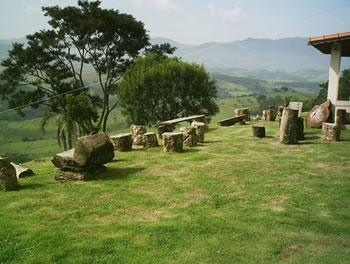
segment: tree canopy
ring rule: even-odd
[[[11,108],[31,102],[45,100],[46,110],[46,117],[70,113],[73,121],[86,133],[94,129],[101,129],[106,132],[108,116],[118,104],[115,95],[122,74],[145,47],[149,45],[149,37],[142,22],[138,21],[131,15],[120,13],[119,10],[100,8],[101,1],[79,1],[77,7],[70,6],[63,8],[57,6],[41,8],[49,19],[51,29],[40,31],[28,36],[26,45],[15,43],[9,53],[9,57],[0,64],[4,67],[0,79],[5,81],[0,88],[0,94],[9,104]],[[96,75],[98,84],[93,85],[99,87],[94,94],[90,92],[91,78],[89,84],[85,75]],[[74,107],[72,107],[72,97],[67,95],[68,93],[75,97]],[[38,107],[38,103],[31,106]]]
[[[136,60],[135,64],[128,69],[123,76],[118,92],[120,104],[123,108],[123,113],[127,118],[129,123],[149,125],[155,124],[160,121],[197,114],[204,114],[210,117],[218,112],[218,107],[215,101],[217,91],[215,84],[215,80],[205,71],[204,67],[197,64],[186,63],[175,57],[169,58],[152,53],[144,57],[140,57]]]

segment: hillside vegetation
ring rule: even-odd
[[[319,139],[320,129],[306,129],[306,140],[297,145],[283,145],[279,143],[278,122],[260,122],[267,128],[267,137],[263,139],[252,138],[251,126],[212,127],[205,135],[205,143],[193,148],[186,148],[182,154],[165,154],[161,148],[137,149],[127,153],[116,153],[116,159],[107,165],[108,171],[95,175],[95,179],[87,182],[69,182],[59,183],[54,180],[55,169],[49,158],[33,161],[27,164],[37,175],[19,180],[22,189],[16,192],[9,192],[0,194],[0,263],[169,263],[348,263],[350,252],[349,190],[350,178],[350,135],[349,131],[342,131],[341,142],[329,144]]]

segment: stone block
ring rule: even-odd
[[[163,133],[164,147],[164,152],[177,152],[179,153],[183,151],[183,135],[182,133],[166,132],[167,133]]]

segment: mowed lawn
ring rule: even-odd
[[[107,165],[109,171],[95,176],[94,180],[86,182],[58,182],[54,180],[55,169],[48,158],[25,164],[35,170],[36,176],[19,180],[22,189],[14,192],[0,193],[0,263],[195,263],[350,263],[350,131],[342,131],[342,142],[330,143],[321,141],[319,129],[306,129],[306,140],[292,146],[279,144],[278,122],[258,121],[266,126],[268,137],[261,139],[252,137],[251,122],[247,126],[217,127],[214,123],[205,136],[205,142],[193,148],[185,148],[182,154],[164,153],[162,147],[150,149],[137,149],[127,153],[116,152],[116,159]]]

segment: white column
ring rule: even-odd
[[[341,44],[339,43],[334,43],[333,45],[332,43],[331,57],[329,74],[328,93],[327,99],[331,100],[333,110],[336,105],[338,98],[339,78],[340,76],[340,72],[341,52]]]

